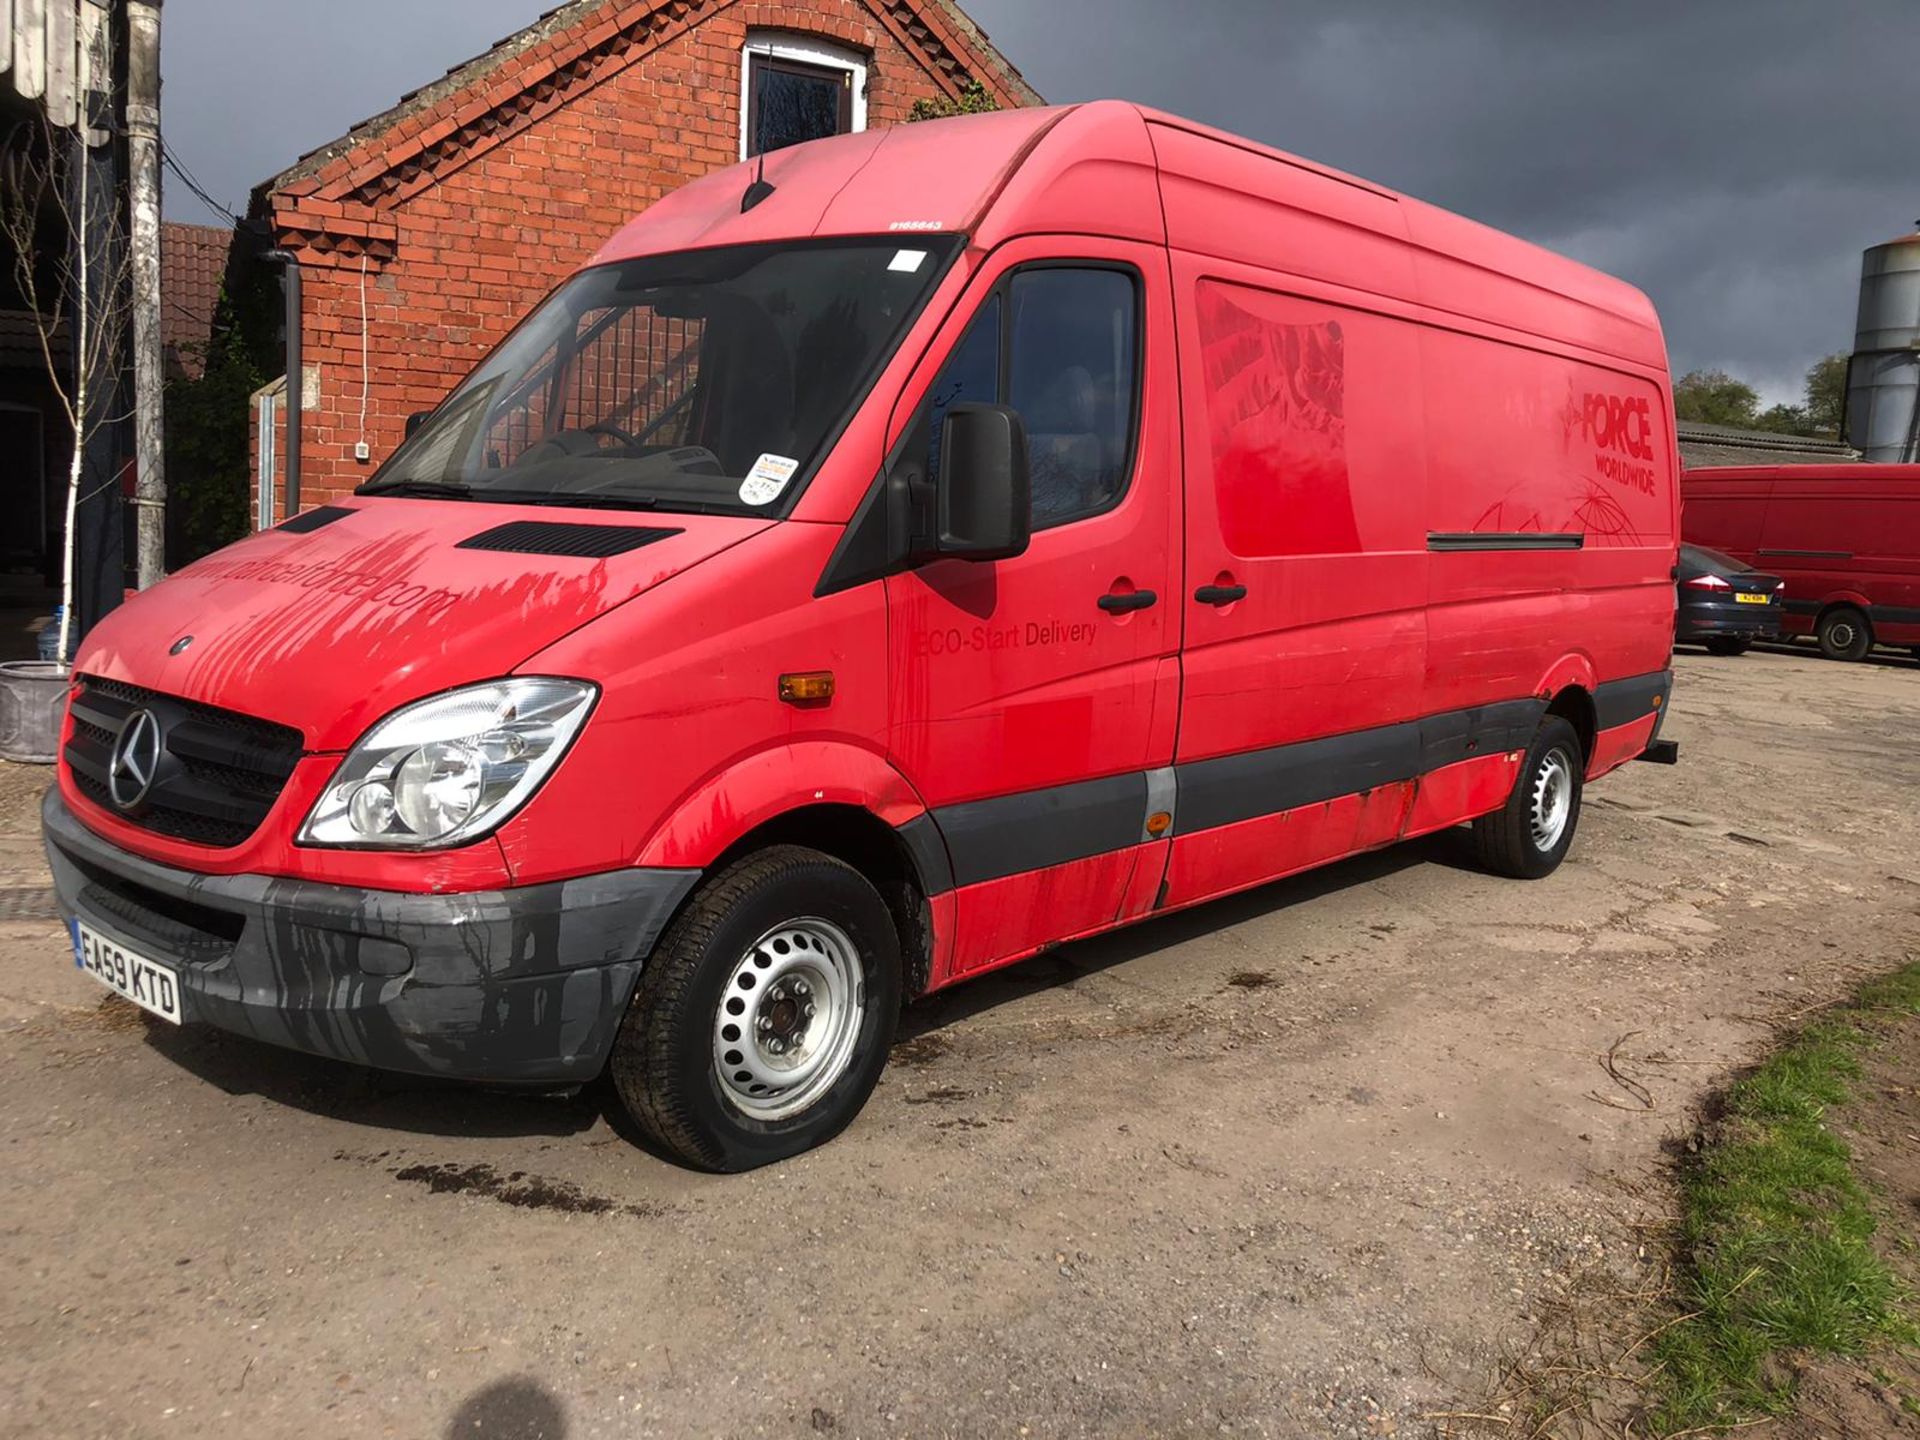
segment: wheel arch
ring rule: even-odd
[[[1546,714],[1562,717],[1572,726],[1580,740],[1584,758],[1590,762],[1593,756],[1598,734],[1598,714],[1594,696],[1597,685],[1596,671],[1589,656],[1578,652],[1565,655],[1549,669],[1534,693],[1547,702]]]
[[[933,897],[953,888],[946,846],[923,802],[903,775],[876,752],[836,741],[811,741],[774,747],[742,758],[695,787],[646,841],[636,864],[697,869],[711,876],[750,853],[777,844],[801,845],[835,857],[861,873],[882,895],[895,921],[905,966],[904,993],[910,998],[924,991],[931,978],[934,948]]]
[[[1874,633],[1870,606],[1865,598],[1850,591],[1828,597],[1821,602],[1814,618],[1814,626],[1816,634],[1822,622],[1836,611],[1843,610],[1855,611],[1859,616],[1870,638]]]
[[[881,824],[900,828],[926,814],[926,807],[907,779],[882,756],[861,746],[832,739],[780,744],[746,754],[716,770],[685,793],[642,841],[634,865],[707,869],[744,836],[790,812],[819,807],[846,806],[869,812]]]
[[[925,873],[945,864],[944,842],[935,834],[929,838],[939,849],[937,860],[868,809],[844,803],[812,803],[779,813],[739,836],[708,867],[712,874],[755,852],[776,845],[795,845],[818,851],[851,866],[877,890],[893,919],[903,959],[903,998],[909,1000],[923,993],[930,983],[934,953],[931,897],[942,886],[941,875]]]
[[[1866,612],[1871,608],[1870,601],[1863,593],[1848,589],[1829,591],[1818,600],[1816,613],[1822,615],[1835,608],[1851,608]]]
[[[1598,733],[1598,719],[1597,708],[1592,692],[1581,685],[1570,684],[1562,687],[1550,700],[1545,714],[1566,720],[1574,730],[1582,748],[1582,759],[1589,764],[1593,761]]]

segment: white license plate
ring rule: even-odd
[[[77,966],[140,1007],[175,1024],[182,1024],[179,986],[175,970],[136,954],[79,922],[74,921],[74,941]]]

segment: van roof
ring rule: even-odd
[[[880,129],[794,146],[708,175],[666,196],[620,231],[589,263],[597,264],[684,249],[809,237],[965,232],[983,248],[1018,234],[1077,232],[1163,243],[1169,238],[1155,152],[1176,130],[1274,163],[1261,169],[1278,204],[1287,204],[1295,183],[1338,182],[1344,194],[1369,197],[1364,218],[1342,217],[1400,241],[1436,260],[1425,285],[1381,283],[1380,293],[1566,339],[1664,371],[1665,354],[1654,309],[1643,294],[1621,281],[1504,233],[1285,152],[1125,101],[1099,101],[1073,106],[1016,109]],[[743,214],[742,201],[762,162],[773,195]],[[1556,302],[1530,308],[1550,318],[1528,325],[1528,294]]]

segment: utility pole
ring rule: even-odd
[[[161,320],[160,40],[162,0],[127,0],[128,49],[126,111],[129,159],[133,366],[134,373],[137,534],[137,584],[143,591],[164,578],[166,567],[166,482],[164,470],[164,351]]]

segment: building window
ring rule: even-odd
[[[865,130],[867,63],[857,53],[811,39],[770,35],[751,35],[743,50],[741,159],[816,139]]]

